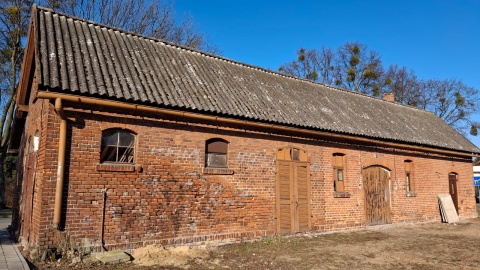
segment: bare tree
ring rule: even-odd
[[[383,72],[383,66],[379,54],[375,51],[368,49],[367,45],[357,42],[347,42],[338,49],[335,70],[335,85],[357,92],[378,96],[380,93],[382,84],[381,80]]]
[[[21,65],[21,61],[23,58],[24,49],[22,45],[22,39],[26,36],[28,25],[32,1],[22,0],[3,0],[0,4],[0,105],[3,107],[0,120],[0,205],[4,206],[5,200],[5,174],[4,167],[12,123],[14,114],[16,94],[18,84]]]
[[[335,54],[332,50],[328,48],[322,47],[323,48],[319,51],[315,49],[309,49],[307,50],[303,48],[299,49],[296,53],[297,55],[297,59],[282,65],[279,69],[280,72],[308,79],[314,81],[316,81],[328,84],[333,84],[334,66],[334,58]]]
[[[357,42],[348,42],[338,48],[336,52],[323,46],[321,50],[300,48],[296,53],[298,55],[296,60],[283,64],[279,69],[280,72],[327,84],[333,84],[354,91],[379,96],[383,83],[383,67],[380,57],[377,52],[368,49],[367,45]]]
[[[383,91],[395,94],[395,101],[404,104],[414,106],[431,111],[461,133],[466,135],[466,130],[470,129],[470,134],[477,135],[480,122],[472,120],[473,115],[479,112],[478,108],[479,90],[466,85],[459,80],[449,79],[422,80],[417,77],[413,69],[392,65],[385,71],[378,53],[368,49],[367,45],[357,42],[348,42],[338,48],[336,52],[324,48],[320,51],[313,49],[301,49],[296,52],[297,56],[296,60],[284,64],[279,68],[280,72],[328,84],[333,84],[357,92],[377,96]]]
[[[465,85],[462,81],[454,79],[446,79],[442,80],[436,79],[430,79],[422,83],[422,88],[420,91],[424,94],[420,100],[419,107],[432,111],[434,113],[448,124],[462,133],[465,134],[467,129],[470,129],[470,135],[477,135],[477,130],[480,126],[478,122],[473,121],[471,118],[473,114],[478,112],[479,91],[472,87]]]
[[[478,110],[475,105],[478,104],[479,91],[472,87],[465,85],[462,81],[453,79],[434,79],[424,80],[418,79],[413,70],[409,70],[405,67],[400,68],[396,65],[391,65],[385,73],[385,85],[382,90],[386,92],[394,93],[396,102],[417,107],[431,111],[448,124],[464,135],[469,128],[471,135],[477,135],[477,130],[480,126],[480,123],[473,121],[472,117]]]
[[[421,90],[421,81],[417,77],[413,69],[408,70],[408,68],[404,66],[400,67],[397,65],[390,65],[384,75],[385,79],[384,80],[383,92],[393,93],[395,97],[395,101],[404,104],[414,106],[418,106],[422,95]]]
[[[177,17],[174,8],[174,2],[167,0],[160,1],[142,0],[38,0],[39,4],[70,15],[108,25],[114,27],[156,38],[165,40],[192,48],[199,49],[213,53],[218,53],[218,49],[207,42],[206,37],[200,32],[199,28],[195,23],[191,15],[186,14],[180,21]]]

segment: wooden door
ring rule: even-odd
[[[300,158],[296,159],[297,156],[293,155],[294,160],[279,160],[277,154],[277,183],[276,187],[277,205],[277,233],[290,233],[310,230],[311,226],[310,199],[310,188],[309,167],[308,163],[300,160]],[[291,156],[287,154],[287,158]],[[289,151],[292,149],[286,149]]]
[[[34,183],[36,164],[37,156],[36,151],[27,154],[25,170],[23,182],[23,186],[24,186],[20,204],[21,208],[21,235],[25,240],[29,241],[31,224],[31,220],[33,215],[33,203]]]
[[[293,206],[294,190],[292,176],[292,169],[291,162],[287,161],[277,161],[277,220],[278,218],[277,227],[277,231],[280,233],[288,233],[293,231],[294,223],[294,219],[293,214],[294,210]]]
[[[452,198],[455,208],[458,214],[458,201],[457,182],[457,174],[454,173],[450,173],[449,176],[449,192]]]
[[[372,167],[364,170],[363,173],[365,200],[365,207],[366,223],[370,225],[375,225],[391,223],[390,195],[389,172],[382,168],[378,167]]]
[[[310,224],[310,188],[309,177],[308,164],[303,162],[294,163],[294,183],[296,184],[295,189],[295,200],[296,204],[294,208],[295,217],[296,223],[295,221],[294,232],[303,231],[309,231],[311,227]]]

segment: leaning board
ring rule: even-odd
[[[439,194],[438,196],[439,200],[439,204],[441,212],[443,222],[451,223],[455,223],[459,221],[459,218],[457,213],[452,199],[450,194]]]

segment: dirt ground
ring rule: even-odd
[[[94,264],[87,266],[81,263],[73,265],[66,262],[41,264],[35,265],[36,269],[175,269],[355,269],[480,269],[480,219],[473,219],[456,224],[430,223],[424,224],[375,226],[356,232],[340,233],[321,235],[299,235],[288,237],[279,236],[267,237],[259,241],[248,243],[233,244],[205,249],[197,249],[179,248],[166,250],[162,247],[151,247],[132,255],[136,260],[125,264],[115,265],[104,265]]]

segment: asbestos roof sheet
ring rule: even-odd
[[[251,120],[379,139],[476,153],[480,150],[464,137],[431,112],[390,102],[281,74],[143,36],[61,14],[37,6],[35,24],[39,83],[50,91],[81,95],[148,105]]]

